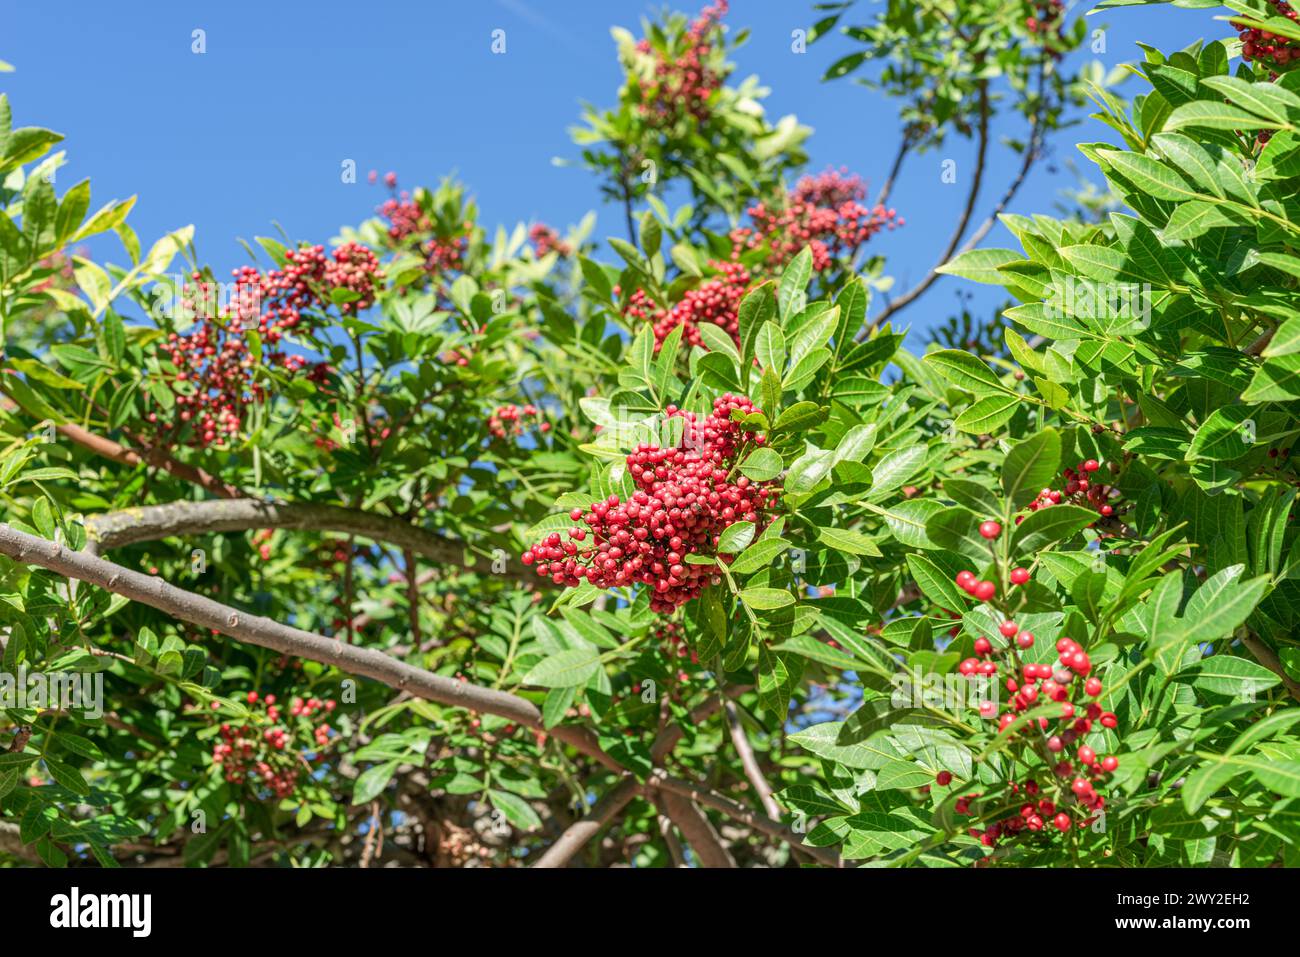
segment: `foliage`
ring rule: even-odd
[[[1001,342],[972,322],[956,341],[914,355],[890,322],[867,320],[872,297],[887,284],[878,236],[897,221],[842,172],[785,182],[804,162],[794,120],[770,128],[753,107],[758,81],[728,87],[719,7],[647,26],[644,41],[616,32],[626,77],[615,112],[586,114],[585,160],[628,211],[631,236],[594,247],[588,220],[563,235],[541,224],[486,230],[462,184],[390,192],[374,216],[323,246],[264,238],[229,284],[200,263],[189,226],[143,250],[117,201],[91,216],[88,183],[54,194],[57,134],[14,126],[0,96],[0,321],[5,331],[0,590],[4,674],[73,674],[102,683],[102,708],[4,699],[0,852],[22,862],[514,865],[550,860],[566,827],[608,798],[609,839],[564,851],[588,863],[1132,866],[1296,864],[1300,784],[1296,466],[1290,453],[1299,397],[1300,72],[1230,65],[1240,40],[1147,54],[1131,109],[1098,83],[1090,88],[1114,141],[1079,146],[1127,207],[1101,216],[1001,215],[1023,249],[967,248],[942,272],[1007,290]],[[849,30],[874,53],[933,28],[992,52],[1016,91],[1044,49],[1065,54],[1086,32],[1078,24],[1026,36],[1017,9],[891,4],[876,25]],[[985,81],[973,51],[957,63],[917,55],[880,83],[932,142],[969,122],[969,86]],[[690,186],[685,204],[628,176],[642,158]],[[101,264],[63,251],[111,230],[130,265]],[[655,66],[695,55],[708,88],[686,95]]]

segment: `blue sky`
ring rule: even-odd
[[[554,166],[553,157],[577,157],[566,130],[579,119],[581,101],[610,104],[620,79],[609,26],[637,27],[641,15],[660,8],[637,0],[505,0],[284,4],[232,1],[190,4],[4,3],[0,56],[18,69],[0,77],[19,125],[42,125],[64,133],[69,162],[59,173],[59,190],[91,177],[95,209],[109,198],[140,195],[130,221],[146,245],[168,230],[193,222],[201,257],[223,271],[247,261],[235,238],[274,234],[274,220],[293,238],[323,242],[371,214],[383,191],[365,184],[368,169],[395,170],[405,185],[430,184],[452,171],[469,183],[486,224],[540,219],[563,227],[598,209],[597,236],[623,232],[620,212],[601,203],[594,182],[580,168]],[[766,104],[772,116],[793,113],[816,130],[809,144],[812,170],[844,165],[878,184],[894,154],[898,127],[892,102],[849,81],[820,82],[825,68],[853,45],[838,35],[814,44],[803,56],[791,52],[790,33],[815,19],[810,1],[734,0],[728,23],[752,28],[753,36],[737,55],[737,78],[756,72],[773,91]],[[939,185],[939,163],[949,155],[961,164],[973,151],[958,141],[907,168],[892,200],[909,225],[876,241],[889,255],[889,270],[904,288],[923,276],[940,250],[964,198],[962,188]],[[1139,39],[1170,49],[1227,33],[1211,12],[1158,7],[1118,10],[1091,19],[1108,28],[1106,66],[1135,58]],[[1057,137],[1051,162],[1041,165],[1019,196],[1013,211],[1049,211],[1059,189],[1075,182],[1063,164],[1075,140],[1105,138],[1104,127],[1093,122]],[[960,281],[947,279],[902,316],[919,330],[940,319],[955,306]],[[1008,150],[997,149],[982,208],[992,205],[1017,160]],[[341,163],[355,159],[359,175],[355,185],[341,183]],[[121,263],[126,257],[117,245],[97,245],[95,253]],[[491,32],[506,30],[507,53],[491,54]],[[195,29],[206,31],[206,53],[190,52]],[[984,244],[1007,243],[997,231]],[[996,132],[1024,135],[1014,124]]]

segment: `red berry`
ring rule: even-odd
[[[988,639],[981,636],[975,640],[974,645],[975,652],[980,655],[986,655],[991,652],[992,646]]]
[[[1018,585],[1022,585],[1028,582],[1030,578],[1030,574],[1028,570],[1021,567],[1012,570],[1009,577],[1012,584]]]
[[[1108,756],[1102,759],[1101,764],[1102,769],[1107,772],[1113,772],[1118,768],[1119,764],[1118,759],[1113,756]]]
[[[980,524],[979,529],[979,534],[986,539],[994,539],[1001,535],[1002,527],[998,522],[989,520]]]
[[[990,581],[981,581],[975,586],[974,595],[979,601],[987,601],[996,595],[996,587],[994,583]]]
[[[1035,637],[1031,632],[1025,631],[1019,634],[1016,639],[1017,645],[1022,649],[1029,649],[1034,643]]]
[[[1069,831],[1072,823],[1068,813],[1062,812],[1056,815],[1053,820],[1054,825],[1059,831],[1064,832]]]
[[[1084,688],[1085,692],[1088,696],[1095,697],[1099,696],[1102,692],[1103,688],[1102,682],[1098,679],[1094,677],[1087,678]]]
[[[1003,637],[1010,638],[1014,637],[1018,631],[1018,627],[1014,621],[1006,620],[998,627]]]
[[[1086,765],[1092,765],[1096,759],[1095,751],[1087,745],[1084,745],[1079,748],[1078,755],[1079,761]]]
[[[941,786],[947,786],[951,781],[953,776],[950,771],[945,770],[939,772],[936,776],[936,782]]]

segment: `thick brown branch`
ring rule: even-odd
[[[720,794],[672,777],[657,769],[647,782],[647,786],[709,806],[757,830],[795,846],[820,862],[832,867],[842,866],[838,854],[827,848],[803,844],[801,836],[778,821],[752,811]]]
[[[571,825],[560,836],[532,866],[543,869],[563,867],[593,837],[612,822],[618,813],[639,793],[640,785],[630,776],[608,792],[596,803],[585,817]]]
[[[391,544],[445,566],[464,567],[465,544],[396,518],[341,506],[316,503],[279,503],[243,497],[229,500],[184,501],[129,509],[86,517],[87,534],[100,550],[168,537],[245,531],[252,529],[282,529],[333,532]],[[543,580],[520,564],[501,573],[504,578],[534,583]]]
[[[251,614],[175,587],[161,578],[139,573],[99,558],[0,524],[0,552],[22,563],[38,565],[65,576],[92,584],[155,608],[174,617],[248,643],[327,664],[435,702],[495,714],[535,729],[542,729],[541,713],[533,703],[515,695],[458,681],[403,663],[375,649],[351,645]],[[570,745],[612,770],[623,771],[622,766],[600,748],[593,733],[582,727],[560,726],[548,730],[551,736]]]
[[[736,862],[711,823],[690,798],[683,797],[664,788],[656,800],[666,816],[676,825],[699,860],[702,867],[711,868],[736,868]]]

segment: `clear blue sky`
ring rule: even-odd
[[[0,76],[0,89],[10,94],[17,125],[44,125],[63,133],[70,163],[59,172],[59,191],[88,176],[92,179],[94,209],[111,197],[140,196],[130,221],[146,246],[167,230],[193,222],[201,257],[222,271],[247,260],[235,237],[272,236],[274,219],[294,238],[323,242],[372,213],[382,191],[365,183],[368,169],[395,170],[405,185],[431,184],[452,171],[469,183],[487,225],[537,219],[565,226],[598,209],[597,236],[622,233],[619,211],[601,204],[593,181],[578,168],[554,166],[551,159],[578,155],[566,136],[584,101],[611,104],[619,78],[609,26],[637,27],[641,15],[660,8],[638,0],[448,0],[290,3],[244,2],[63,3],[2,0],[0,56],[18,69]],[[898,142],[893,103],[853,83],[819,81],[827,66],[853,46],[841,36],[826,38],[801,55],[791,53],[791,31],[814,21],[811,1],[734,0],[728,23],[753,28],[752,40],[739,51],[737,78],[756,72],[773,91],[766,105],[773,116],[792,112],[815,130],[809,145],[813,169],[844,164],[876,184],[884,174]],[[890,271],[904,287],[925,274],[951,228],[964,195],[960,187],[939,185],[940,155],[928,154],[907,170],[892,200],[909,225],[878,240],[889,251]],[[1227,33],[1213,13],[1160,6],[1112,11],[1089,19],[1107,27],[1107,52],[1098,58],[1109,66],[1138,57],[1137,39],[1169,49]],[[1074,182],[1060,161],[1075,156],[1074,140],[1105,138],[1106,129],[1092,122],[1058,137],[1052,162],[1037,170],[1012,209],[1048,212],[1059,188]],[[904,317],[920,330],[953,307],[958,280],[945,280]],[[1016,159],[999,148],[983,207],[993,204]],[[339,181],[342,161],[355,159],[359,173],[355,186]],[[506,30],[507,54],[490,53],[491,30]],[[191,53],[193,30],[206,30],[206,54]],[[126,255],[115,245],[96,245],[96,252],[120,263]],[[943,150],[961,163],[971,154],[964,141]],[[1023,130],[1009,126],[997,132],[1023,137]],[[996,231],[985,243],[1008,242]]]

